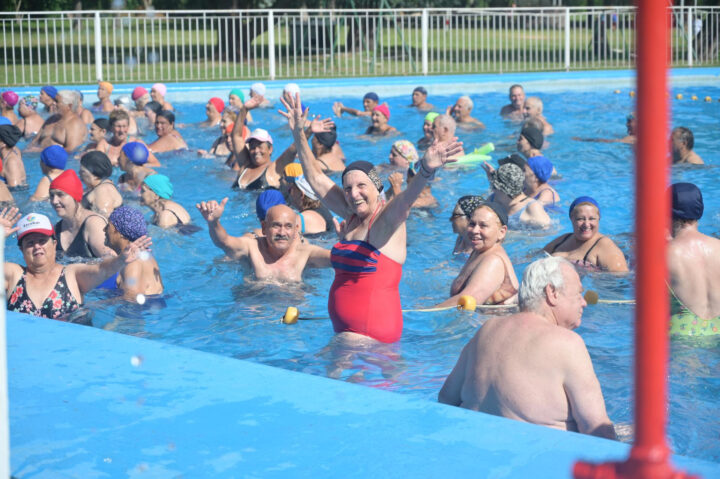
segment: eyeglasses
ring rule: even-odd
[[[467,216],[463,213],[455,213],[451,215],[449,219],[450,221],[454,221],[457,218],[463,217]]]

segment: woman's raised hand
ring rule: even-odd
[[[0,226],[4,229],[5,237],[7,237],[19,230],[19,226],[14,226],[18,222],[22,215],[19,213],[19,209],[15,207],[9,208],[5,207],[0,213]]]
[[[451,158],[462,151],[462,142],[457,142],[458,138],[454,137],[452,140],[445,142],[439,142],[436,140],[427,150],[422,160],[426,168],[431,169],[435,169],[443,166],[447,163],[454,162],[458,160]]]
[[[302,105],[300,99],[300,94],[296,93],[294,97],[286,98],[284,96],[280,98],[281,103],[283,104],[287,111],[278,110],[279,113],[287,119],[288,125],[293,133],[296,134],[302,133],[307,119],[308,113],[308,109],[302,110]]]

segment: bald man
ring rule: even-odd
[[[525,101],[523,110],[525,120],[534,119],[542,124],[543,127],[542,132],[545,137],[554,133],[554,131],[552,126],[543,115],[543,103],[539,97],[528,97]]]
[[[468,96],[460,96],[454,105],[447,108],[446,113],[447,114],[452,116],[456,122],[457,126],[464,129],[482,129],[486,127],[481,121],[471,116],[474,105],[472,99]]]
[[[261,222],[263,236],[253,237],[244,236],[236,237],[229,235],[219,221],[228,200],[227,196],[219,203],[213,200],[196,204],[197,208],[208,223],[209,231],[213,243],[224,251],[231,259],[246,259],[253,270],[256,279],[283,282],[302,282],[302,274],[306,266],[315,267],[330,267],[330,251],[300,240],[299,225],[296,213],[286,205],[275,205],[268,210],[265,220]]]

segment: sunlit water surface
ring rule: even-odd
[[[345,346],[334,341],[329,320],[303,321],[290,327],[279,322],[287,306],[297,306],[303,316],[326,316],[327,295],[334,275],[331,270],[307,270],[304,285],[276,286],[256,283],[244,265],[226,261],[210,240],[205,223],[194,205],[201,200],[231,198],[221,221],[231,234],[240,235],[256,227],[255,192],[239,192],[229,189],[235,174],[225,169],[222,159],[203,159],[193,151],[158,155],[175,187],[174,199],[184,205],[202,231],[188,237],[151,226],[154,254],[160,266],[166,290],[164,307],[130,305],[99,291],[87,295],[86,302],[96,327],[302,372],[331,377],[406,394],[433,401],[462,348],[488,315],[464,312],[406,313],[402,341],[392,345]],[[545,114],[556,130],[545,153],[551,159],[562,178],[552,182],[562,197],[561,211],[552,212],[553,227],[543,232],[511,232],[504,243],[519,277],[528,263],[539,257],[541,248],[558,234],[571,230],[565,209],[576,196],[590,194],[598,200],[602,209],[601,231],[615,239],[633,266],[634,170],[632,150],[628,145],[577,142],[573,136],[613,138],[625,136],[625,117],[634,107],[628,94],[613,94],[611,87],[600,86],[596,92],[527,92],[539,95],[545,103]],[[442,171],[431,188],[440,205],[431,211],[413,211],[408,221],[408,259],[404,266],[400,292],[404,308],[427,307],[448,297],[450,284],[466,258],[452,255],[454,239],[448,219],[458,196],[488,191],[485,173],[477,168]],[[670,374],[669,437],[676,452],[720,462],[720,349],[716,341],[673,340]],[[588,306],[578,331],[586,342],[604,393],[610,417],[617,424],[623,441],[632,440],[632,406],[633,306],[625,304]],[[720,147],[717,131],[719,103],[673,101],[673,126],[686,125],[695,132],[696,151],[706,160],[706,167],[673,169],[673,179],[694,182],[702,188],[706,205],[701,231],[717,236],[720,200],[716,152]],[[365,158],[376,163],[386,163],[391,143],[400,138],[419,140],[424,115],[408,107],[409,96],[382,99],[391,105],[391,123],[401,131],[400,137],[370,140],[362,136],[368,121],[346,116],[336,120],[341,144],[349,161]],[[501,120],[497,113],[507,99],[506,91],[472,96],[475,115],[488,126],[482,133],[457,132],[468,149],[490,141],[496,145],[495,160],[514,151],[518,125]],[[182,133],[192,150],[210,147],[217,129],[202,129],[194,125],[204,118],[204,104],[186,104],[178,97],[169,99],[175,104]],[[582,275],[584,288],[597,290],[603,299],[633,299],[634,274],[622,276],[595,273]],[[275,140],[275,157],[291,143],[289,131],[275,108],[253,111],[254,125],[268,129]],[[29,204],[29,192],[14,193],[23,212],[38,211],[56,218],[49,203]],[[41,176],[37,154],[25,154],[29,182],[34,188]],[[688,99],[691,95],[720,97],[718,87],[675,88]],[[313,114],[331,115],[332,93],[326,102],[309,102]],[[438,108],[452,104],[457,95],[428,98]],[[313,241],[329,249],[337,238],[330,235]],[[9,241],[8,256],[11,261],[22,261],[18,250]],[[640,214],[658,214],[652,205],[643,205]],[[342,99],[347,103],[360,108],[360,90],[357,99]],[[657,318],[657,328],[667,328],[667,319]],[[128,204],[138,206],[137,198],[125,197]],[[68,167],[79,169],[79,161],[72,159]],[[153,132],[144,137],[148,143],[156,139]]]

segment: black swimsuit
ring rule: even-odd
[[[107,220],[103,217],[99,215],[93,214],[86,217],[73,240],[67,249],[63,249],[60,238],[62,231],[62,220],[55,225],[55,229],[58,240],[56,244],[56,250],[62,253],[66,256],[74,257],[93,258],[97,258],[97,257],[84,239],[84,229],[87,221],[90,217],[95,216],[102,218],[107,224]]]
[[[235,185],[241,189],[250,190],[264,190],[270,187],[268,183],[266,178],[267,168],[260,174],[260,176],[251,182],[244,186],[240,185],[240,181],[248,169],[246,168],[240,175]]]
[[[582,262],[577,262],[582,265],[598,266],[593,263],[588,261],[588,257],[590,253],[599,242],[601,240],[605,237],[603,236],[599,237],[588,250],[584,256]],[[557,243],[550,253],[551,255],[568,239],[569,239],[572,233],[568,233]]]

